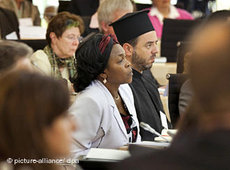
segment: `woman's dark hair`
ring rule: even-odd
[[[4,161],[8,158],[16,159],[20,158],[31,159],[52,158],[52,153],[48,153],[50,149],[47,144],[44,135],[44,129],[49,128],[57,118],[65,114],[69,106],[69,94],[67,88],[57,80],[35,73],[29,73],[25,71],[18,71],[9,73],[0,78],[0,82],[1,86],[0,91],[0,161]],[[27,164],[30,166],[35,168],[32,169],[52,169],[54,165],[44,164]]]
[[[75,80],[73,80],[75,92],[79,92],[85,89],[93,80],[97,79],[98,75],[101,73],[103,73],[107,65],[110,55],[114,43],[117,43],[116,40],[109,35],[106,36],[102,34],[98,33],[91,37],[86,41],[84,41],[84,44],[81,44],[77,51],[75,57],[76,55],[77,65],[76,63],[77,71],[77,76]]]

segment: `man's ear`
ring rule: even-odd
[[[102,21],[100,25],[101,25],[102,32],[105,34],[108,33],[109,27],[109,25]]]
[[[134,50],[133,46],[128,43],[124,43],[123,45],[123,49],[124,49],[127,60],[129,60],[131,63],[131,58]]]

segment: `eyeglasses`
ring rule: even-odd
[[[69,35],[65,37],[63,37],[69,40],[70,41],[74,41],[78,40],[80,44],[82,41],[83,37],[81,36]]]

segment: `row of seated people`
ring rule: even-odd
[[[88,38],[78,47],[79,42],[78,38],[82,30],[81,29],[82,24],[78,17],[67,12],[58,13],[49,24],[47,33],[47,39],[49,43],[43,50],[36,51],[30,58],[37,71],[44,73],[59,79],[65,78],[69,83],[69,91],[74,90],[79,93],[70,109],[70,113],[75,117],[75,122],[80,128],[73,133],[74,147],[72,151],[75,157],[87,151],[92,147],[102,147],[117,148],[132,142],[141,141],[140,132],[143,140],[153,140],[154,136],[150,133],[139,130],[139,121],[143,121],[149,124],[159,132],[163,129],[163,126],[167,128],[169,123],[165,116],[156,85],[152,81],[153,78],[146,74],[141,75],[143,71],[151,67],[154,61],[155,55],[158,51],[156,47],[157,37],[146,11],[141,12],[130,13],[113,24],[116,29],[116,34],[119,41],[123,46],[119,45],[116,38],[111,35],[98,34]],[[139,58],[143,58],[145,62],[133,62],[138,60],[133,60],[134,57]],[[132,27],[138,28],[135,32],[128,34]],[[128,42],[136,38],[136,44]],[[139,25],[139,19],[144,23]],[[160,115],[165,118],[161,121]],[[149,45],[143,47],[143,43]],[[146,89],[143,94],[142,88]],[[145,56],[141,53],[145,51]],[[131,21],[132,25],[127,23]],[[76,56],[74,57],[77,48]],[[130,86],[126,83],[131,83]]]
[[[121,45],[110,35],[97,34],[91,37],[82,44],[76,54],[78,60],[77,67],[78,75],[74,82],[74,88],[79,94],[69,110],[69,90],[61,81],[40,74],[29,61],[29,57],[32,53],[32,49],[21,43],[6,41],[0,42],[1,56],[16,57],[0,67],[5,67],[1,72],[0,80],[1,84],[0,108],[1,123],[0,130],[1,140],[0,144],[1,156],[1,168],[11,168],[10,161],[17,165],[15,169],[31,168],[36,169],[60,169],[65,163],[64,158],[70,156],[70,151],[74,151],[71,147],[73,137],[75,147],[82,152],[91,147],[109,146],[114,145],[118,141],[126,143],[140,140],[138,122],[134,107],[135,100],[132,100],[132,91],[127,84],[132,80],[131,63],[125,57],[125,52]],[[195,42],[190,49],[192,51],[190,75],[195,97],[180,123],[179,132],[170,147],[162,151],[153,152],[126,160],[112,168],[119,169],[147,169],[151,168],[160,169],[224,169],[228,169],[229,147],[229,100],[230,92],[228,88],[230,81],[228,72],[229,68],[229,22],[220,21],[205,25],[192,36],[191,42]],[[61,164],[39,164],[27,163],[31,158],[36,159],[46,158],[51,159],[58,158],[62,160]],[[115,27],[120,27],[121,22],[125,22],[133,17],[148,16],[145,12],[131,14],[114,23]],[[18,158],[24,158],[24,163]],[[117,38],[121,38],[117,31]],[[220,35],[216,30],[222,31]],[[71,114],[77,119],[72,119]],[[218,39],[219,45],[215,44]]]
[[[133,7],[128,6],[124,3],[122,9],[119,3],[113,3],[110,5],[100,5],[96,13],[90,19],[86,19],[88,16],[82,16],[83,22],[84,20],[85,30],[82,35],[84,37],[93,31],[94,32],[103,31],[104,33],[108,33],[113,32],[108,25],[116,20],[126,13],[131,12]],[[167,3],[163,3],[159,1],[153,1],[153,8],[147,8],[151,11],[148,14],[151,21],[157,33],[159,41],[161,38],[163,23],[163,18],[182,19],[192,19],[192,16],[184,10],[178,9],[171,5],[169,1]],[[2,25],[1,32],[2,39],[6,39],[14,37],[20,39],[20,34],[18,26],[19,26],[16,16],[11,12],[9,12],[13,14],[4,13],[2,18],[10,18],[10,23],[7,19],[5,22],[0,23],[7,23]],[[37,16],[39,19],[39,15],[36,11],[34,6],[30,8],[25,8],[25,6],[32,5],[31,2],[25,1],[18,1],[13,0],[9,1],[1,1],[0,6],[8,9],[12,9],[12,6],[15,7],[17,6],[16,4],[17,2],[21,10],[26,11],[19,17],[26,17],[31,16],[35,23]],[[173,38],[173,43],[169,38],[170,44],[168,42],[167,37],[163,38],[163,43],[159,43],[162,49],[161,54],[167,58],[169,62],[175,61],[176,46],[175,45],[177,40],[182,40],[184,36],[182,32],[178,38]],[[51,18],[56,13],[54,8],[48,7],[44,14],[44,18]],[[69,11],[75,12],[76,4],[79,6],[78,2],[72,1],[71,7],[75,9]],[[14,10],[15,14],[19,13],[17,8]],[[22,38],[24,38],[25,34],[21,30]],[[164,13],[164,9],[168,8],[167,13]],[[25,9],[32,9],[29,11]],[[187,23],[191,26],[190,22]],[[36,25],[41,25],[39,24],[33,24]]]
[[[70,109],[71,114],[76,118],[76,124],[79,124],[79,130],[74,131],[73,137],[74,139],[74,147],[73,152],[74,156],[87,152],[90,147],[107,147],[116,148],[130,142],[135,142],[140,140],[140,135],[143,140],[153,140],[153,135],[140,129],[138,123],[143,121],[149,124],[159,132],[170,125],[164,114],[157,87],[148,71],[154,61],[154,58],[157,52],[156,44],[157,40],[156,33],[149,19],[146,11],[143,12],[129,13],[112,24],[118,40],[121,44],[120,46],[114,36],[98,34],[88,37],[82,43],[79,47],[74,58],[74,55],[79,43],[78,37],[82,31],[81,26],[82,24],[78,17],[77,20],[73,15],[66,12],[58,14],[49,24],[48,29],[50,31],[47,37],[49,44],[44,50],[37,51],[30,57],[34,65],[39,71],[47,74],[43,69],[44,65],[50,75],[58,79],[64,78],[68,81],[68,85],[70,91],[74,90],[79,93],[76,99]],[[58,22],[63,22],[62,33],[54,24],[62,25]],[[130,83],[133,78],[131,85],[120,85],[126,83]],[[100,100],[98,93],[102,94]],[[115,115],[111,119],[111,114]],[[58,20],[59,16],[63,19]],[[44,64],[44,59],[47,65]],[[113,109],[111,111],[111,104]]]

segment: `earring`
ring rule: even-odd
[[[105,78],[103,81],[104,85],[105,84],[107,83],[107,79]]]

